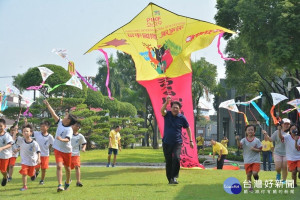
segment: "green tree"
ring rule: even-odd
[[[226,85],[237,89],[238,94],[242,95],[246,93],[254,95],[261,91],[266,95],[269,105],[272,103],[270,92],[274,92],[289,96],[291,99],[298,96],[295,87],[298,83],[294,81],[295,78],[299,80],[299,56],[296,56],[299,51],[299,31],[300,20],[299,16],[300,6],[300,2],[296,0],[269,0],[263,1],[247,0],[217,0],[217,7],[218,11],[215,17],[217,24],[228,28],[237,32],[238,36],[232,37],[229,33],[224,38],[229,39],[226,51],[229,57],[245,57],[247,62],[246,64],[239,62],[226,62],[226,74],[227,80]],[[288,91],[286,86],[288,81],[292,82],[293,87],[293,91]]]

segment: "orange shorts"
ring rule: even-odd
[[[58,163],[62,162],[64,166],[70,167],[71,165],[71,157],[72,153],[64,153],[55,149],[54,148],[55,160],[56,158],[56,163]]]
[[[74,169],[76,165],[77,166],[80,167],[80,156],[72,156],[71,159],[71,169]]]
[[[39,169],[41,168],[42,169],[48,169],[49,167],[49,156],[41,156],[41,164],[35,165],[37,166],[34,168]]]
[[[9,166],[15,166],[16,158],[17,157],[13,157],[9,158]]]
[[[287,161],[288,169],[290,172],[294,171],[298,168],[300,168],[300,160],[294,161],[288,161],[290,160]]]
[[[244,164],[245,170],[246,170],[246,174],[248,174],[248,173],[253,171],[258,172],[260,171],[260,163],[251,163],[249,164]]]
[[[7,172],[7,168],[9,163],[9,159],[0,159],[0,171],[4,173],[5,172]]]
[[[23,175],[27,175],[30,176],[30,177],[35,175],[35,166],[31,166],[23,165],[22,163],[22,167],[20,171],[18,172]]]

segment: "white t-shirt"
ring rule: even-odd
[[[34,134],[35,138],[35,139],[39,145],[41,150],[41,156],[49,156],[49,146],[52,145],[53,145],[54,139],[52,135],[48,133],[45,137],[41,132],[37,132]]]
[[[66,153],[71,153],[72,151],[71,138],[72,140],[73,131],[71,127],[72,126],[66,127],[62,124],[62,120],[60,119],[58,123],[58,126],[56,132],[55,139],[53,144],[53,148],[61,152]],[[59,135],[62,139],[69,138],[69,142],[63,142],[58,140],[57,138]]]
[[[259,163],[261,162],[260,153],[252,150],[252,147],[259,149],[263,148],[262,147],[260,140],[258,138],[254,137],[252,141],[249,141],[247,137],[245,138],[244,138],[239,142],[242,144],[243,150],[243,154],[244,164]]]
[[[39,163],[37,163],[38,159],[38,153],[40,153],[40,148],[37,142],[33,140],[29,143],[26,142],[24,138],[19,136],[17,140],[17,144],[21,147],[20,148],[21,164],[29,166],[35,166]]]
[[[76,135],[73,134],[73,136],[71,140],[72,148],[72,156],[80,156],[80,150],[82,146],[82,145],[86,144],[86,141],[84,136],[80,133]]]
[[[19,155],[19,151],[18,150],[15,154],[14,151],[20,147],[18,146],[20,145],[16,144],[17,140],[17,137],[15,141],[13,141],[12,149],[11,147],[12,153],[12,157],[16,157],[16,159]]]
[[[281,141],[285,144],[286,154],[286,159],[289,161],[295,161],[300,160],[300,151],[298,151],[295,147],[295,141],[293,137],[289,134],[283,137],[283,141]],[[297,143],[298,145],[300,144],[300,140],[299,139]]]
[[[3,147],[7,145],[8,144],[13,144],[13,142],[12,138],[10,134],[6,132],[5,131],[3,135],[0,135],[0,147]],[[12,152],[11,147],[6,149],[5,149],[0,152],[0,159],[10,159],[8,158],[12,157]]]

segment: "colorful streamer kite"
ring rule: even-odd
[[[230,99],[232,100],[228,100],[220,103],[219,108],[224,108],[230,111],[235,112],[242,114],[243,114],[244,118],[244,121],[247,126],[249,124],[246,114],[243,112],[239,111],[236,105],[236,103],[234,99]]]
[[[240,102],[236,103],[239,104],[243,105],[251,107],[250,106],[250,104],[253,105],[253,106],[258,112],[265,120],[266,121],[266,125],[269,126],[269,118],[262,110],[255,102],[255,100],[257,100],[261,98],[262,96],[262,94],[261,91],[259,96],[257,96],[249,101],[245,102]],[[249,109],[251,113],[255,119],[257,121],[255,117],[252,113],[250,109],[249,107]]]
[[[54,73],[54,72],[49,69],[45,67],[38,67],[39,70],[41,74],[43,82],[42,80],[42,83],[38,86],[31,86],[25,89],[30,90],[38,90],[42,88],[45,84],[46,79],[51,75]]]
[[[75,68],[75,66],[74,62],[69,60],[68,57],[67,50],[55,49],[53,49],[52,52],[58,55],[64,59],[68,61],[68,70],[70,74],[70,75],[74,76],[75,74],[76,73],[85,84],[91,89],[95,91],[97,91],[97,89],[95,88],[89,83],[88,82]]]
[[[300,99],[295,99],[293,100],[288,102],[287,104],[291,105],[295,107],[295,109],[297,109],[299,117],[300,117]]]
[[[50,87],[50,85],[46,84],[43,85],[49,88],[47,90],[48,93],[52,92],[52,91],[60,86],[65,85],[76,87],[80,89],[82,89],[82,85],[81,83],[76,76],[77,75],[73,75],[66,83],[59,84],[54,86],[55,87]]]
[[[280,120],[281,120],[279,116],[278,115],[278,119],[274,114],[274,110],[276,105],[280,103],[281,101],[289,99],[285,96],[277,93],[271,93],[272,98],[273,102],[273,105],[270,111],[271,116],[273,120],[273,122],[276,126],[278,124]]]

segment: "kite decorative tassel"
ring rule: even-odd
[[[256,109],[259,113],[265,120],[266,121],[266,125],[269,126],[269,117],[260,109],[262,108],[258,108],[260,107],[253,101],[251,103]]]
[[[107,72],[106,87],[108,92],[108,96],[111,100],[115,100],[111,97],[111,92],[108,86],[109,84],[109,62],[107,54],[103,49],[97,49],[101,52],[102,52],[105,58],[107,66]]]
[[[86,80],[85,79],[77,70],[76,72],[77,74],[82,81],[91,89],[95,91],[97,91],[97,89],[93,87],[90,83],[86,82],[88,81]]]
[[[224,57],[224,56],[220,49],[220,41],[224,33],[225,32],[221,32],[219,35],[217,46],[218,50],[219,55],[220,53],[221,58],[225,60],[238,61],[242,60],[245,64],[246,62],[244,58],[234,59],[236,58],[230,58]]]
[[[280,117],[279,120],[277,118],[274,114],[275,105],[273,105],[270,111],[271,116],[275,125],[276,125],[279,123]]]
[[[242,112],[237,112],[243,114],[244,118],[244,121],[246,125],[250,125],[249,124],[246,114]]]
[[[68,64],[68,70],[69,74],[73,76],[74,74],[75,76],[75,70],[76,72],[75,67],[75,65],[73,61],[69,61]]]

